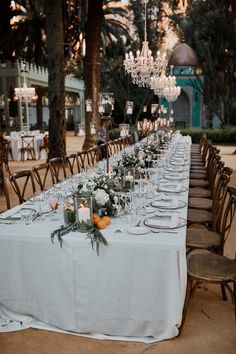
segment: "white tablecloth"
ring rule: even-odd
[[[20,223],[7,225],[1,223],[0,245],[0,316],[10,311],[12,318],[28,321],[30,327],[37,320],[64,330],[82,333],[95,333],[113,336],[123,336],[137,340],[148,341],[157,341],[175,337],[178,333],[178,328],[181,323],[186,286],[186,271],[185,242],[186,226],[175,229],[176,234],[160,233],[155,234],[150,232],[144,235],[134,235],[128,234],[126,229],[129,225],[126,217],[112,219],[112,224],[102,231],[108,242],[108,247],[100,246],[100,255],[97,257],[96,251],[92,250],[89,239],[82,233],[76,232],[65,235],[62,248],[56,239],[53,245],[50,239],[50,232],[56,229],[63,221],[36,221],[32,224],[26,226]],[[175,194],[175,198],[187,200],[188,191]],[[178,210],[180,216],[186,217],[187,207]],[[180,185],[188,185],[188,180],[183,180]],[[22,315],[27,317],[18,317]]]

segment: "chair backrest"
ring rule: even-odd
[[[89,161],[88,152],[85,150],[83,150],[79,152],[78,151],[77,156],[80,169],[80,171],[86,169],[88,166],[89,168]]]
[[[4,211],[10,209],[10,200],[8,186],[7,181],[4,177],[4,179],[0,180],[0,187],[2,190],[5,197],[6,202],[6,206],[5,210],[1,210]]]
[[[24,202],[35,194],[36,191],[34,179],[32,171],[28,170],[24,170],[22,171],[16,172],[9,176],[9,180],[11,183],[13,189],[17,195],[19,200],[20,204]]]
[[[209,172],[208,176],[209,186],[210,188],[213,192],[214,194],[214,190],[220,177],[223,173],[224,171],[224,167],[225,163],[222,161],[221,160],[221,156],[220,156],[217,154],[216,154],[213,159],[210,167],[209,168],[210,171]]]
[[[75,153],[71,153],[73,154],[66,155],[65,158],[65,162],[69,171],[71,175],[76,174],[81,172],[77,154]]]
[[[214,227],[214,231],[219,233],[221,236],[221,253],[223,254],[224,245],[228,237],[231,227],[235,215],[236,209],[236,188],[230,187],[228,186],[226,190],[224,202],[220,205],[219,212],[216,219],[215,220]]]
[[[34,136],[32,135],[23,135],[22,137],[21,135],[22,149],[27,149],[25,150],[30,149],[28,150],[34,149]]]
[[[230,180],[230,174],[231,176],[233,170],[232,169],[228,167],[224,167],[223,169],[223,173],[220,177],[218,181],[217,185],[214,191],[213,192],[213,203],[212,207],[213,215],[213,220],[216,220],[218,215],[225,200],[227,189],[228,184]]]
[[[57,157],[55,158],[51,158],[48,162],[49,164],[52,177],[56,183],[63,181],[67,176],[66,173],[66,169],[63,157]]]
[[[97,146],[93,146],[95,147],[92,147],[87,150],[88,158],[88,162],[90,167],[94,167],[99,160],[99,147]]]
[[[5,139],[0,139],[0,160],[6,162],[8,162],[8,154],[10,150],[10,142]]]
[[[50,166],[49,163],[44,163],[34,166],[32,169],[34,176],[35,180],[38,184],[40,188],[41,191],[43,191],[51,187],[55,183],[54,178],[50,170]]]

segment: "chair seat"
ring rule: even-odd
[[[194,166],[199,167],[197,166],[201,167],[205,167],[205,165],[203,161],[202,160],[202,159],[191,158],[191,167]]]
[[[190,179],[189,185],[191,186],[189,187],[200,187],[204,188],[209,187],[209,182],[207,180],[201,179]]]
[[[229,282],[232,281],[236,281],[236,262],[222,255],[200,251],[194,251],[188,255],[187,259],[188,273],[191,277],[196,278],[201,281],[213,282],[215,283],[225,281]]]
[[[203,198],[191,197],[188,199],[188,203],[189,207],[197,209],[207,210],[211,210],[213,205],[213,203],[212,199]]]
[[[186,239],[186,247],[192,249],[210,249],[220,247],[221,243],[221,239],[220,234],[210,231],[206,229],[202,229],[200,230],[196,228],[189,228],[188,230],[187,228]]]
[[[187,219],[188,223],[197,223],[208,224],[213,222],[213,216],[212,212],[206,210],[194,209],[189,208],[188,211]]]
[[[207,179],[207,175],[206,172],[202,172],[190,171],[190,179],[201,179],[199,180],[203,179]]]
[[[197,188],[198,187],[194,188],[189,188],[189,197],[193,197],[206,198],[211,198],[212,195],[211,190],[202,188]]]

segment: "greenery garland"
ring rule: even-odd
[[[89,238],[93,250],[94,249],[94,245],[96,246],[96,250],[98,257],[99,255],[99,250],[100,244],[102,244],[108,247],[108,243],[106,239],[101,232],[96,226],[93,226],[91,230],[90,229],[87,235],[87,238]],[[54,243],[54,238],[57,237],[59,244],[60,242],[60,246],[62,249],[63,240],[63,236],[71,232],[73,232],[77,231],[77,222],[75,222],[75,223],[67,225],[62,225],[57,229],[52,232],[50,236],[51,238],[51,242]]]

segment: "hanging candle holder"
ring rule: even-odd
[[[86,112],[92,112],[93,110],[93,104],[92,99],[86,99],[85,104],[86,108]]]
[[[77,205],[77,226],[78,230],[82,232],[86,232],[90,230],[93,226],[92,215],[93,210],[92,205],[92,196],[85,195],[83,196],[81,195],[76,197]]]

